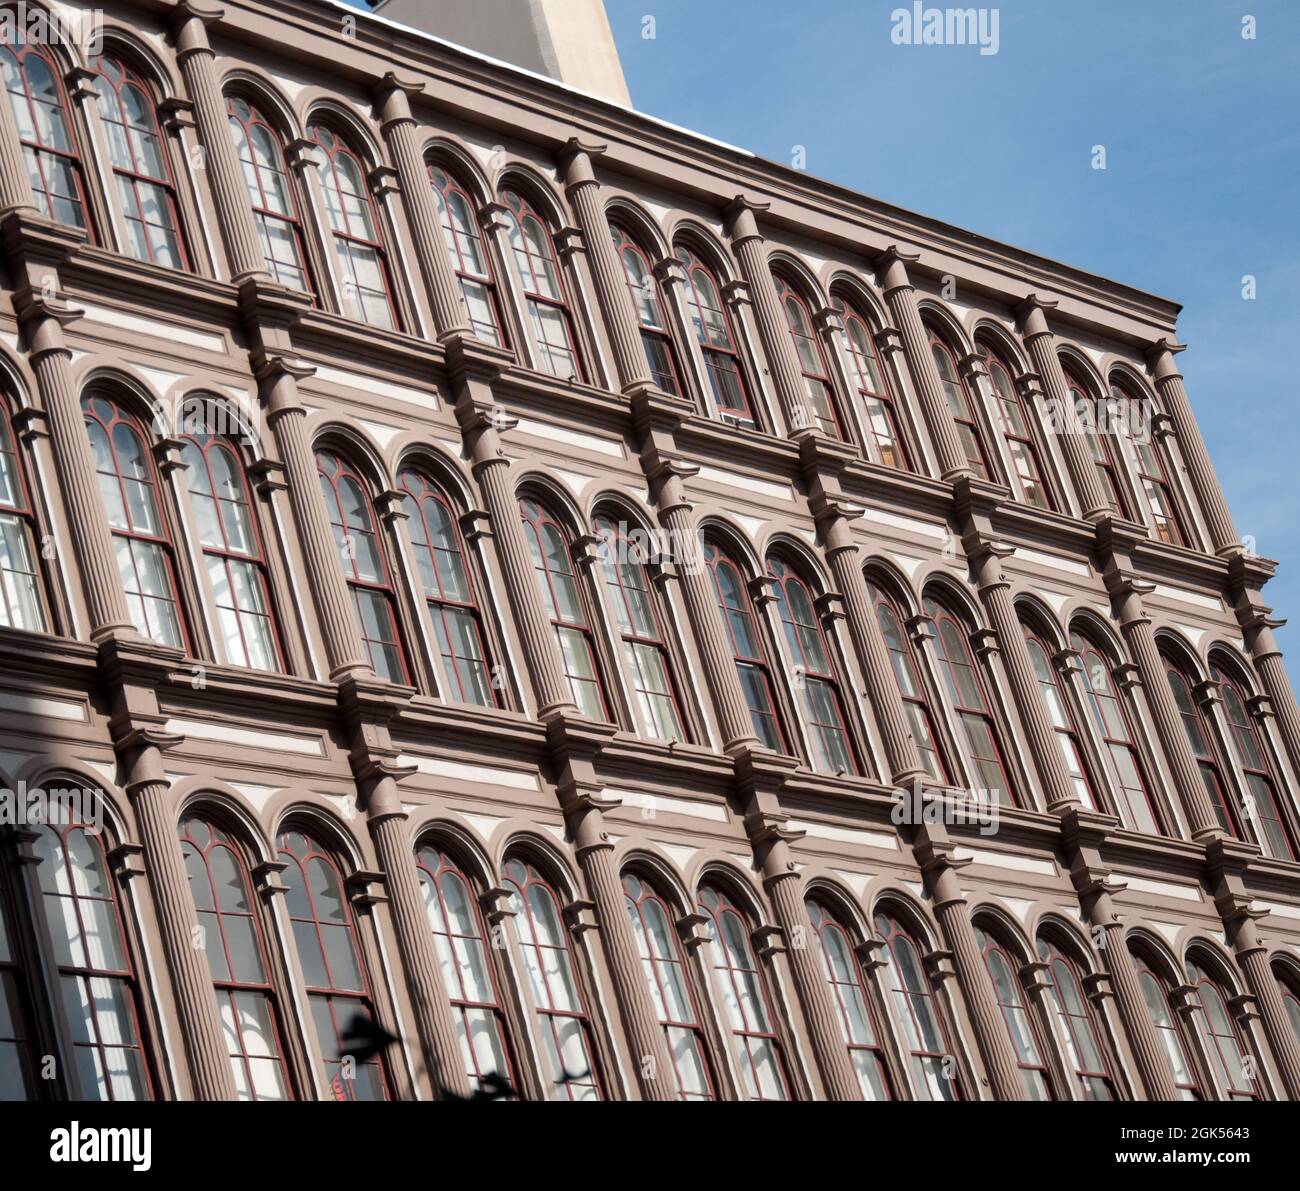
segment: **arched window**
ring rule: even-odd
[[[80,1097],[89,1100],[151,1100],[151,1081],[142,1041],[138,983],[125,941],[119,905],[105,858],[102,834],[79,821],[37,825],[33,850],[41,861],[37,867],[45,925],[53,945],[64,1019],[72,1045]]]
[[[671,741],[686,740],[659,604],[651,585],[642,550],[623,524],[606,515],[596,517],[595,530],[600,541],[598,555],[607,595],[622,643],[624,669],[633,689],[640,731],[647,737]]]
[[[505,1023],[479,909],[471,884],[448,855],[430,843],[418,847],[416,857],[429,923],[471,1088],[479,1091],[494,1078],[514,1084]]]
[[[399,474],[398,484],[419,575],[451,697],[460,702],[490,707],[498,705],[482,621],[455,514],[445,495],[422,474],[408,469]]]
[[[0,393],[0,626],[33,631],[47,631],[49,623],[45,608],[36,547],[36,525],[24,469],[12,430],[10,406],[4,395]]]
[[[1071,645],[1079,653],[1084,694],[1097,732],[1101,739],[1121,817],[1127,827],[1152,834],[1162,834],[1163,827],[1145,775],[1145,769],[1131,724],[1130,714],[1122,696],[1117,689],[1110,665],[1102,651],[1085,636],[1076,632],[1071,636]]]
[[[551,622],[574,702],[583,714],[598,720],[608,720],[607,707],[596,657],[591,622],[585,597],[574,574],[569,539],[563,528],[539,502],[527,497],[520,499],[520,510],[541,596]]]
[[[32,1034],[27,980],[13,927],[15,919],[8,883],[7,865],[0,864],[0,1102],[29,1100],[38,1097],[39,1047]]]
[[[427,167],[435,203],[438,208],[451,265],[459,281],[462,303],[474,335],[493,345],[503,345],[505,341],[491,265],[475,214],[473,201],[461,185],[440,165],[430,162]]]
[[[1254,1062],[1228,1006],[1228,999],[1219,983],[1197,962],[1189,960],[1186,965],[1187,980],[1201,1009],[1201,1014],[1194,1017],[1216,1087],[1223,1098],[1233,1100],[1252,1100],[1257,1098],[1253,1074]]]
[[[89,214],[85,178],[77,137],[68,114],[66,93],[58,69],[44,48],[32,40],[12,45],[0,45],[0,65],[35,202],[42,214],[55,222],[86,230],[93,241],[94,231]]]
[[[1058,741],[1067,773],[1076,796],[1088,808],[1097,809],[1092,778],[1081,747],[1081,736],[1072,705],[1051,657],[1051,652],[1043,638],[1026,625],[1022,625],[1031,662],[1053,729]]]
[[[986,480],[993,478],[989,463],[989,456],[980,427],[977,412],[976,396],[962,378],[952,348],[932,329],[928,329],[931,352],[967,464],[974,475]]]
[[[99,491],[112,533],[118,569],[132,623],[141,634],[169,647],[185,648],[187,644],[178,600],[172,537],[161,504],[159,479],[140,424],[110,399],[92,392],[81,399],[86,427],[96,465]]]
[[[823,970],[837,1010],[842,1033],[864,1100],[876,1102],[892,1099],[893,1093],[865,979],[847,933],[821,904],[811,899],[804,904],[817,941]]]
[[[1041,453],[1030,416],[1018,391],[1011,369],[1004,359],[987,345],[981,345],[979,352],[988,372],[994,395],[1002,433],[1012,460],[1019,491],[1025,502],[1040,508],[1052,509],[1053,503]]]
[[[316,455],[319,481],[353,603],[359,631],[370,665],[381,678],[400,685],[406,681],[407,670],[387,562],[382,545],[375,531],[370,502],[364,482],[340,457],[328,451],[318,451]]]
[[[576,961],[556,893],[534,865],[517,857],[506,861],[503,885],[511,892],[516,924],[550,1087],[549,1098],[561,1101],[594,1101],[603,1098],[588,1015],[578,978]]]
[[[93,81],[99,115],[107,134],[111,164],[126,225],[128,250],[135,258],[175,269],[185,269],[188,263],[179,211],[174,174],[157,117],[157,109],[150,88],[139,75],[119,59],[103,55],[95,61],[99,70]]]
[[[715,886],[705,886],[699,893],[700,910],[708,920],[709,953],[727,1024],[733,1036],[742,1094],[748,1100],[788,1100],[789,1096],[783,1056],[772,1013],[767,986],[754,955],[750,940],[751,924],[725,893]]]
[[[219,828],[199,817],[187,816],[180,825],[179,834],[191,893],[197,913],[201,938],[216,991],[221,1021],[239,1100],[283,1100],[291,1098],[292,1091],[283,1056],[281,1017],[269,973],[267,947],[243,856],[236,842]]]
[[[346,1071],[341,1058],[344,1040],[356,1019],[374,1021],[376,1016],[360,947],[354,915],[335,861],[304,833],[292,829],[279,836],[279,855],[285,866],[286,905],[302,971],[329,1097],[336,1101],[368,1101],[388,1099],[387,1082],[382,1061],[376,1054]]]
[[[818,772],[830,774],[853,774],[859,771],[853,742],[848,730],[841,685],[811,592],[801,577],[784,560],[772,558],[768,565],[791,662],[795,668],[794,680],[803,708],[805,721],[813,744],[813,764]]]
[[[343,291],[344,314],[384,329],[400,329],[380,219],[367,183],[366,172],[354,152],[329,128],[316,122],[309,127],[308,136],[318,146],[315,160],[333,242],[339,278]]]
[[[1165,656],[1164,661],[1167,679],[1204,787],[1220,827],[1234,838],[1242,838],[1237,810],[1225,784],[1222,764],[1210,730],[1187,677],[1169,658]]]
[[[1130,948],[1135,962],[1140,986],[1148,1012],[1155,1027],[1180,1099],[1190,1101],[1203,1099],[1193,1067],[1190,1064],[1183,1031],[1170,1000],[1170,987],[1167,981],[1155,972],[1140,953]]]
[[[616,251],[622,264],[633,308],[639,324],[641,339],[651,377],[657,387],[670,394],[682,394],[675,349],[668,328],[662,299],[649,261],[642,249],[621,226],[610,224],[610,233]]]
[[[774,274],[773,279],[779,300],[783,308],[802,377],[806,395],[819,428],[826,435],[833,438],[843,438],[844,434],[836,408],[830,373],[823,348],[816,332],[806,303],[784,276]]]
[[[517,191],[506,189],[499,195],[505,209],[503,216],[520,286],[523,292],[541,370],[557,377],[584,380],[585,376],[564,279],[549,226],[528,201]]]
[[[880,358],[874,337],[866,320],[842,298],[836,297],[833,306],[842,318],[852,376],[865,417],[865,421],[881,464],[903,470],[912,470],[899,420],[896,402]]]
[[[732,652],[755,733],[760,744],[779,752],[786,752],[785,736],[777,712],[769,665],[749,595],[740,572],[733,561],[714,542],[706,541],[703,545],[705,563],[711,572],[720,613]]]
[[[877,935],[884,945],[882,974],[898,1030],[911,1060],[913,1091],[917,1099],[929,1101],[956,1101],[962,1098],[955,1057],[917,941],[893,915],[879,912],[873,921]]]
[[[1108,1101],[1116,1098],[1104,1046],[1093,1008],[1086,998],[1079,969],[1073,959],[1047,939],[1040,937],[1037,950],[1040,961],[1045,965],[1043,974],[1050,1010],[1056,1021],[1060,1038],[1064,1045],[1069,1067],[1074,1072],[1082,1098],[1091,1101]]]
[[[1051,1080],[1033,1022],[1025,1002],[1018,976],[1018,965],[1007,950],[983,928],[975,927],[975,936],[982,953],[999,1008],[1015,1055],[1025,1099],[1032,1101],[1047,1101],[1055,1098]]]
[[[904,626],[903,619],[892,599],[879,586],[869,582],[868,586],[876,612],[877,619],[908,721],[913,741],[928,775],[936,782],[947,783],[952,779],[942,752],[928,696],[911,641]]]
[[[1300,1045],[1300,993],[1297,993],[1296,988],[1275,971],[1284,1007],[1290,1026],[1298,1045]]]
[[[224,438],[198,432],[183,438],[182,457],[185,463],[189,497],[216,612],[224,658],[229,664],[270,671],[281,668],[277,628],[273,612],[263,545],[250,500],[245,471],[236,446]]]
[[[1109,410],[1109,405],[1101,405],[1090,396],[1085,386],[1067,371],[1066,378],[1077,421],[1083,432],[1092,460],[1099,473],[1103,493],[1107,498],[1113,513],[1128,519],[1131,515],[1121,482],[1118,449],[1110,423],[1110,416],[1098,417],[1099,410]]]
[[[670,909],[651,887],[635,874],[625,873],[622,878],[626,907],[650,993],[677,1079],[678,1097],[684,1101],[713,1100],[715,1096],[712,1069],[708,1056],[699,1013]]]
[[[936,654],[939,660],[944,690],[957,725],[967,758],[973,770],[973,776],[985,792],[1005,805],[1015,805],[1015,793],[1007,770],[992,711],[970,644],[970,631],[947,607],[931,597],[924,601],[925,614],[934,621]]]
[[[687,246],[679,246],[675,255],[685,275],[684,296],[704,362],[715,408],[720,415],[751,428],[755,424],[732,318],[721,296],[716,277],[706,264]]]
[[[1258,726],[1249,709],[1244,689],[1220,664],[1213,667],[1214,678],[1218,681],[1225,716],[1247,784],[1250,799],[1246,818],[1252,823],[1256,835],[1266,854],[1275,859],[1295,860],[1297,853],[1278,799],[1278,785]]]
[[[1146,499],[1153,529],[1158,540],[1176,545],[1185,545],[1187,540],[1163,452],[1155,440],[1150,412],[1144,417],[1134,417],[1131,411],[1117,419],[1117,428],[1131,443],[1137,464],[1138,484]],[[1153,406],[1149,399],[1136,397],[1119,385],[1113,385],[1111,391],[1112,400],[1119,403],[1119,408],[1128,412],[1140,407],[1153,411]]]
[[[288,287],[310,293],[312,288],[306,262],[301,219],[296,196],[286,170],[280,137],[259,111],[241,97],[227,97],[228,120],[234,145],[241,163],[247,195],[268,271],[275,281]]]

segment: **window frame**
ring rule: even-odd
[[[1100,1081],[1111,1102],[1119,1099],[1107,1037],[1099,1021],[1099,1013],[1087,994],[1081,967],[1069,950],[1047,935],[1039,934],[1036,953],[1041,966],[1045,997],[1043,1009],[1058,1045],[1058,1052],[1064,1054],[1066,1073],[1073,1077],[1075,1092],[1082,1092],[1082,1099],[1092,1101],[1099,1099],[1090,1093],[1090,1081]],[[1073,983],[1075,999],[1083,1013],[1072,1012],[1060,989],[1061,982],[1055,970],[1058,964],[1065,969]],[[1085,1064],[1079,1037],[1082,1028],[1088,1029],[1093,1049],[1102,1063],[1100,1070],[1089,1070]]]
[[[843,337],[850,368],[850,378],[857,393],[863,414],[862,420],[879,463],[897,470],[914,473],[916,469],[903,427],[899,401],[894,392],[893,382],[881,356],[871,322],[851,300],[835,293],[832,298],[832,308],[839,314],[843,328]],[[891,439],[889,450],[897,452],[897,461],[890,463],[873,413],[877,406],[890,431]],[[855,324],[860,326],[862,340],[867,348],[866,356],[859,348],[851,327]],[[880,384],[873,383],[873,370]]]
[[[993,483],[1000,483],[999,478],[992,465],[993,456],[980,419],[980,394],[963,373],[955,352],[947,339],[929,323],[925,323],[932,360],[951,416],[966,465],[977,478]],[[954,394],[950,389],[936,355],[936,351],[942,352],[947,360],[952,373],[952,383],[961,396],[963,409],[960,413],[954,406]],[[975,448],[975,456],[971,454],[970,443],[962,433],[963,428],[968,432]]]
[[[1039,1022],[1029,1003],[1020,980],[1020,971],[1022,967],[998,933],[986,924],[975,924],[973,928],[993,996],[1007,1033],[1007,1039],[1014,1054],[1022,1088],[1028,1099],[1060,1100],[1053,1073],[1047,1057],[1049,1053],[1044,1046]],[[1004,1000],[1001,985],[997,977],[993,956],[997,956],[1004,965],[1013,1001]],[[1028,1042],[1033,1045],[1033,1062],[1023,1053],[1022,1032],[1017,1028],[1020,1023],[1029,1034]],[[1041,1083],[1042,1097],[1032,1096],[1030,1084],[1035,1073]]]
[[[1240,809],[1225,776],[1229,770],[1221,753],[1208,716],[1196,697],[1196,691],[1189,676],[1177,662],[1162,651],[1160,657],[1179,717],[1182,722],[1189,749],[1220,827],[1232,838],[1242,840],[1248,838],[1243,834]],[[1186,711],[1178,695],[1175,681],[1181,684],[1186,694]],[[1206,746],[1202,751],[1195,740],[1198,733]],[[1207,785],[1212,779],[1214,791]]]
[[[1140,444],[1131,432],[1131,419],[1123,419],[1121,437],[1127,439],[1131,449],[1139,493],[1146,506],[1147,526],[1155,540],[1169,545],[1190,548],[1192,544],[1187,522],[1172,477],[1171,461],[1157,438],[1152,417],[1150,438],[1146,444]],[[1144,394],[1139,396],[1132,384],[1117,376],[1110,381],[1110,398],[1125,401],[1128,405],[1145,404],[1156,414],[1157,408],[1154,399]],[[1157,511],[1157,505],[1152,498],[1152,489],[1157,489],[1165,509],[1163,517]],[[1166,536],[1161,527],[1163,523],[1172,528],[1172,536]],[[1148,467],[1153,461],[1154,469]]]
[[[1083,785],[1081,801],[1091,810],[1103,810],[1098,786],[1089,757],[1083,746],[1084,735],[1065,678],[1054,662],[1055,656],[1045,636],[1036,628],[1022,619],[1021,625],[1031,663],[1049,721],[1060,745],[1066,773],[1076,794],[1080,794],[1079,782]],[[1034,652],[1035,646],[1041,654],[1046,671],[1046,679],[1035,663]]]
[[[1200,1014],[1194,1014],[1194,1031],[1210,1069],[1207,1073],[1219,1099],[1229,1101],[1263,1099],[1257,1080],[1248,1088],[1237,1087],[1225,1048],[1231,1041],[1241,1065],[1258,1065],[1253,1050],[1231,1009],[1229,995],[1221,980],[1211,973],[1210,966],[1197,957],[1187,957],[1185,965],[1188,989]],[[1231,1030],[1230,1036],[1219,1033],[1205,995],[1207,986],[1218,1001],[1218,1005]]]
[[[1097,412],[1101,403],[1090,394],[1089,388],[1072,373],[1068,366],[1063,366],[1067,387],[1073,399],[1076,421],[1084,420],[1082,432],[1088,447],[1090,457],[1102,480],[1101,487],[1113,513],[1122,519],[1132,520],[1132,510],[1125,486],[1123,458],[1108,420],[1105,428],[1097,426]],[[1078,405],[1082,400],[1090,411],[1085,420],[1078,417]]]
[[[678,348],[672,333],[668,316],[668,304],[648,256],[635,236],[620,222],[611,220],[608,224],[615,253],[621,265],[648,370],[655,386],[673,396],[686,396]],[[643,304],[638,295],[644,296],[659,318],[659,324],[648,323],[643,316]],[[638,282],[634,277],[626,259],[629,252],[638,259],[644,281]],[[663,361],[658,363],[650,344],[657,344],[663,351]]]
[[[46,633],[54,631],[54,622],[47,582],[48,572],[38,545],[42,540],[41,528],[33,501],[21,439],[15,431],[15,415],[8,394],[0,387],[0,477],[8,476],[14,500],[8,502],[0,494],[0,525],[12,518],[32,569],[28,571],[0,569],[0,599],[3,609],[0,625],[8,629]],[[22,604],[11,592],[11,576],[30,576],[30,597],[39,622],[36,626],[19,625],[14,620],[11,609]]]
[[[477,205],[455,169],[447,162],[434,155],[425,160],[427,178],[438,212],[441,232],[471,334],[489,345],[509,349],[510,343],[488,238],[480,224]],[[483,272],[475,272],[467,263],[452,213],[452,197],[463,203],[466,229],[462,234],[475,244],[482,258]],[[492,317],[491,329],[495,333],[490,338],[481,333],[490,325],[475,318],[468,294],[473,286],[481,287],[483,299]],[[436,173],[441,173],[446,182],[439,184]]]
[[[771,274],[778,302],[783,312],[796,364],[799,370],[806,400],[811,403],[810,411],[817,429],[831,439],[848,442],[849,438],[824,343],[816,328],[809,304],[798,286],[783,271],[775,270]],[[816,392],[824,398],[826,411],[819,410]],[[801,348],[801,343],[810,345],[807,355]],[[815,365],[820,365],[820,372],[814,370]]]
[[[1200,1101],[1205,1099],[1201,1075],[1193,1058],[1194,1052],[1189,1046],[1185,1024],[1172,999],[1173,987],[1168,978],[1162,975],[1144,953],[1130,945],[1129,949],[1149,1016],[1151,1016],[1151,1005],[1146,990],[1152,988],[1160,994],[1163,1016],[1169,1024],[1163,1025],[1152,1017],[1152,1023],[1158,1034],[1164,1059],[1175,1087],[1183,1094],[1179,1099]],[[1171,1057],[1171,1043],[1177,1043],[1179,1056],[1190,1082],[1180,1081]]]
[[[678,242],[673,256],[682,270],[684,279],[683,294],[688,324],[693,326],[706,380],[706,393],[710,399],[711,415],[724,422],[755,430],[760,428],[739,337],[730,307],[722,294],[723,287],[716,272],[691,245]],[[720,391],[726,387],[715,378],[729,371],[734,377],[742,407],[724,407],[720,402]],[[701,297],[696,274],[701,275],[717,300],[717,309],[708,307]],[[713,341],[709,334],[710,327],[715,332],[720,329],[727,340],[725,344]],[[715,366],[715,355],[730,363],[730,368]],[[706,314],[710,311],[720,317],[711,321]]]
[[[1017,374],[1006,355],[990,342],[984,340],[976,343],[976,350],[987,373],[997,419],[996,428],[1000,430],[1011,462],[1011,474],[1024,504],[1047,511],[1057,511],[1058,505],[1054,485],[1046,465],[1047,457],[1039,438],[1037,418],[1032,415],[1017,384]],[[1027,476],[1020,468],[1021,456],[1014,445],[1019,443],[1027,455],[1032,474]],[[1042,493],[1041,501],[1031,498],[1028,488],[1035,481]],[[1007,389],[1005,395],[994,374],[995,368],[1005,374]],[[1014,419],[1017,415],[1023,423],[1023,434],[1015,429]]]

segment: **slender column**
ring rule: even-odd
[[[349,673],[371,673],[358,631],[351,598],[340,564],[338,550],[320,494],[318,471],[306,430],[306,412],[298,398],[296,381],[313,370],[303,362],[278,354],[262,354],[256,368],[262,402],[285,470],[289,496],[324,637],[332,681]]]
[[[1083,434],[1074,431],[1073,400],[1069,385],[1056,350],[1055,338],[1046,320],[1046,312],[1056,306],[1056,302],[1031,294],[1018,308],[1024,340],[1048,395],[1056,410],[1062,446],[1084,517],[1091,520],[1111,513],[1110,502],[1102,488],[1098,472]]]
[[[1257,593],[1244,591],[1238,596],[1237,617],[1258,676],[1276,720],[1284,745],[1296,773],[1300,775],[1300,713],[1281,653],[1272,630],[1286,622],[1270,615],[1271,609],[1259,602]]]
[[[761,339],[772,373],[773,382],[789,430],[815,429],[818,423],[807,403],[802,374],[791,339],[788,320],[777,295],[762,237],[754,214],[767,210],[767,206],[738,196],[727,209],[730,238],[744,278],[748,285]]]
[[[420,150],[418,129],[410,108],[409,96],[422,90],[423,83],[400,81],[394,73],[388,72],[377,90],[383,133],[396,169],[422,272],[426,283],[435,322],[440,338],[455,332],[469,333],[470,329],[457,280],[453,273],[443,232],[427,169]]]
[[[625,272],[616,252],[600,197],[600,188],[592,167],[592,158],[603,152],[604,147],[584,144],[575,138],[566,143],[559,155],[567,192],[581,230],[622,387],[653,384],[639,330],[629,298]]]
[[[929,345],[929,337],[922,322],[914,289],[908,276],[906,263],[917,259],[916,255],[904,253],[892,245],[875,261],[881,285],[903,340],[906,353],[938,459],[942,478],[947,479],[970,471],[957,436],[951,413]]]
[[[1174,354],[1185,350],[1185,345],[1161,338],[1150,350],[1148,357],[1156,388],[1171,419],[1191,481],[1209,530],[1212,546],[1217,555],[1228,555],[1241,549],[1241,544],[1184,387],[1183,378],[1174,361]]]
[[[253,276],[269,280],[264,256],[254,224],[243,174],[232,139],[223,95],[217,81],[213,53],[207,37],[206,23],[220,16],[220,9],[209,9],[195,0],[185,0],[179,6],[174,35],[178,62],[194,107],[197,128],[205,151],[206,174],[210,182],[232,276],[236,283]]]
[[[1262,916],[1262,911],[1252,911],[1248,905],[1237,902],[1223,915],[1230,942],[1251,993],[1255,996],[1266,1035],[1289,1097],[1293,1100],[1300,1100],[1300,1047],[1287,1014],[1279,986],[1268,961],[1268,948],[1260,941],[1255,922],[1255,916]]]
[[[825,552],[838,587],[844,598],[850,636],[861,660],[869,694],[881,733],[891,780],[897,786],[910,786],[913,779],[926,776],[906,716],[905,710],[859,561],[858,547],[853,540],[849,521],[838,506],[827,506],[820,523]]]

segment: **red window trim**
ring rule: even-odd
[[[485,292],[500,346],[507,347],[509,343],[494,266],[488,243],[477,220],[477,207],[472,197],[451,168],[443,161],[431,158],[425,162],[429,182],[432,189],[441,199],[440,206],[445,210],[448,226],[443,226],[442,231],[462,293],[466,280],[482,287]],[[469,268],[456,236],[448,199],[451,194],[457,194],[465,204],[470,235],[477,243],[484,263],[484,271],[481,275]],[[441,173],[446,180],[446,185],[438,185],[434,170]]]
[[[715,272],[686,244],[678,244],[675,255],[685,274],[684,298],[697,328],[697,340],[704,362],[715,412],[721,417],[732,417],[748,428],[757,428],[750,388],[740,351],[731,312],[722,296],[722,287]],[[710,357],[714,355],[723,356],[728,360],[736,377],[743,409],[725,408],[717,403],[717,389],[712,380],[713,368]],[[727,342],[722,346],[709,341],[704,329],[708,324],[695,279],[697,273],[702,274],[718,297],[718,308]]]
[[[1130,954],[1134,961],[1135,971],[1141,988],[1141,979],[1143,975],[1149,976],[1159,989],[1163,998],[1172,1033],[1178,1044],[1191,1083],[1179,1083],[1170,1063],[1166,1048],[1161,1044],[1162,1058],[1167,1065],[1175,1087],[1191,1092],[1195,1100],[1203,1100],[1205,1096],[1200,1084],[1200,1078],[1193,1051],[1189,1046],[1184,1024],[1172,1001],[1170,982],[1151,965],[1143,954],[1130,946]],[[1158,1033],[1163,1029],[1153,1021],[1153,1025]]]
[[[1022,622],[1021,627],[1027,644],[1032,643],[1036,644],[1044,656],[1058,700],[1063,710],[1067,721],[1067,726],[1051,725],[1055,734],[1067,741],[1079,763],[1089,796],[1095,808],[1102,809],[1104,805],[1090,759],[1083,747],[1083,732],[1077,718],[1075,707],[1065,683],[1053,660],[1053,653],[1046,640],[1039,632]],[[1044,685],[1035,672],[1039,687]]]
[[[777,291],[777,298],[785,317],[797,365],[806,387],[810,382],[821,386],[831,416],[829,428],[815,409],[810,411],[822,432],[833,438],[847,441],[847,436],[826,352],[805,298],[783,273],[775,272],[771,275]],[[800,339],[810,342],[816,362],[820,364],[820,372],[809,370],[799,349]],[[790,309],[790,302],[795,303],[807,328],[807,334],[795,329],[796,320]]]
[[[662,378],[672,382],[660,386],[672,395],[680,396],[684,393],[676,344],[670,329],[665,298],[661,291],[653,268],[645,251],[621,224],[611,222],[609,226],[615,251],[623,271],[633,311],[642,339],[652,377],[658,384]],[[627,265],[624,253],[629,251],[639,258],[644,274],[646,286],[651,287],[654,304],[664,325],[656,326],[645,322],[641,317],[638,295],[641,289]],[[647,338],[661,344],[672,375],[655,368],[647,344]]]
[[[1138,481],[1143,491],[1153,523],[1152,527],[1158,539],[1162,541],[1154,510],[1150,510],[1150,499],[1146,492],[1147,483],[1155,485],[1160,491],[1167,507],[1167,520],[1172,529],[1174,538],[1173,545],[1187,546],[1190,541],[1177,496],[1169,472],[1169,463],[1164,450],[1153,434],[1152,440],[1146,444],[1160,474],[1154,475],[1145,470],[1143,453],[1135,441],[1133,450]],[[1138,397],[1123,381],[1112,381],[1111,394],[1125,400],[1130,404],[1140,403],[1155,408],[1154,401],[1146,397]],[[1128,426],[1127,420],[1121,425]]]
[[[1018,486],[1024,502],[1038,508],[1025,491],[1027,480],[1036,480],[1042,491],[1046,509],[1057,510],[1057,502],[1054,489],[1045,466],[1045,457],[1035,433],[1036,421],[1031,415],[1017,386],[1016,373],[1006,358],[988,342],[981,342],[976,347],[989,374],[989,382],[1003,435],[1012,464],[1011,476]],[[1001,407],[1007,404],[994,380],[993,368],[999,368],[1006,375],[1011,401],[1025,425],[1025,434],[1017,433]],[[1016,456],[1011,446],[1015,443],[1023,444],[1031,461],[1034,475],[1026,478],[1013,466]]]
[[[1040,936],[1038,947],[1039,958],[1045,965],[1044,978],[1048,983],[1060,1008],[1056,1015],[1063,1027],[1069,1031],[1071,1044],[1067,1049],[1068,1064],[1081,1084],[1084,1079],[1099,1080],[1106,1086],[1110,1099],[1116,1099],[1116,1085],[1110,1069],[1110,1058],[1104,1036],[1097,1021],[1095,1009],[1085,992],[1083,975],[1080,966],[1071,955],[1048,938]],[[1083,1012],[1083,1019],[1092,1037],[1092,1046],[1102,1061],[1101,1070],[1090,1070],[1081,1065],[1083,1052],[1078,1039],[1077,1015],[1069,1012],[1067,1004],[1060,990],[1054,967],[1058,963],[1063,965],[1070,974],[1078,991]]]
[[[999,1008],[1013,1053],[1017,1050],[1015,1039],[1014,1015],[1017,1011],[1027,1022],[1036,1052],[1037,1064],[1030,1063],[1015,1053],[1017,1068],[1022,1071],[1035,1071],[1041,1076],[1049,1100],[1059,1100],[1052,1071],[1048,1063],[1039,1024],[1026,999],[1019,981],[1019,971],[1022,966],[998,937],[988,927],[976,925],[977,942],[982,938],[981,953],[995,1001]],[[1004,1002],[1000,997],[991,959],[993,953],[999,954],[1005,963],[1013,984],[1013,990],[1017,1000],[1012,1003]]]
[[[1068,388],[1076,408],[1081,400],[1090,412],[1086,415],[1091,421],[1086,423],[1085,436],[1096,446],[1101,457],[1093,456],[1093,463],[1102,477],[1103,495],[1107,496],[1112,510],[1124,519],[1131,519],[1131,510],[1121,482],[1121,468],[1116,456],[1112,431],[1107,427],[1096,426],[1099,402],[1089,395],[1088,388],[1067,370],[1065,374]]]
[[[968,466],[973,466],[980,478],[996,482],[996,474],[991,465],[992,456],[980,423],[978,412],[978,394],[973,392],[969,381],[963,374],[954,351],[944,337],[927,324],[926,328],[932,353],[937,348],[945,354],[949,361],[957,388],[962,395],[965,417],[952,412],[953,424],[966,427],[972,434],[978,458],[972,459],[962,443],[963,453]]]
[[[25,528],[35,574],[35,583],[44,629],[49,632],[53,626],[53,616],[48,602],[47,577],[38,545],[41,539],[40,527],[32,500],[21,439],[15,432],[13,405],[5,392],[0,389],[0,454],[10,457],[16,492],[16,502],[7,504],[0,501],[0,512],[17,517]]]
[[[1233,838],[1244,839],[1239,812],[1225,779],[1226,770],[1210,725],[1196,698],[1192,683],[1180,667],[1163,653],[1161,657],[1169,684],[1181,683],[1186,692],[1188,711],[1176,707],[1183,723],[1190,750],[1200,773],[1212,776],[1216,794],[1207,791],[1216,812],[1222,812],[1220,824]],[[1208,748],[1208,752],[1201,752],[1196,743],[1197,728]]]
[[[897,467],[901,470],[911,472],[915,470],[908,445],[902,430],[898,406],[889,374],[880,355],[870,320],[858,311],[856,306],[845,298],[837,295],[833,299],[833,304],[844,324],[844,337],[851,363],[854,383],[861,399],[879,402],[892,434],[892,448],[897,451],[900,461]],[[861,327],[863,337],[882,383],[877,388],[868,384],[871,374],[870,369],[859,362],[860,353],[849,328],[854,322]],[[884,457],[880,438],[872,427],[870,418],[865,418],[866,428],[883,463]]]
[[[1204,1041],[1207,1046],[1213,1045],[1229,1081],[1229,1087],[1218,1089],[1216,1079],[1211,1080],[1219,1091],[1230,1101],[1244,1099],[1257,1100],[1261,1098],[1255,1087],[1244,1089],[1232,1085],[1232,1068],[1222,1046],[1225,1036],[1215,1031],[1205,1000],[1203,989],[1207,985],[1216,993],[1228,1019],[1232,1034],[1230,1039],[1238,1050],[1240,1058],[1253,1063],[1254,1056],[1231,1010],[1230,999],[1220,981],[1211,975],[1205,965],[1191,958],[1187,963],[1188,986],[1194,990],[1197,1002],[1200,1007]],[[1218,1072],[1213,1070],[1209,1073],[1213,1076]]]

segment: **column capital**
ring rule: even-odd
[[[753,199],[743,194],[737,194],[724,209],[724,216],[732,241],[737,245],[750,240],[762,238],[757,223],[756,217],[770,209],[770,203]]]
[[[1173,357],[1186,350],[1187,345],[1169,337],[1162,337],[1149,344],[1144,353],[1149,367],[1157,381],[1181,377],[1181,373],[1174,362]]]
[[[1014,312],[1021,325],[1022,334],[1027,341],[1052,333],[1046,316],[1058,307],[1059,301],[1046,295],[1035,292],[1028,295],[1014,308]]]
[[[887,298],[892,291],[913,289],[907,266],[919,260],[919,253],[913,252],[898,244],[892,244],[873,258],[871,262],[877,273],[879,282]]]
[[[607,145],[597,142],[585,142],[575,135],[570,137],[556,152],[556,159],[565,177],[566,186],[597,185],[592,163],[606,152]]]

